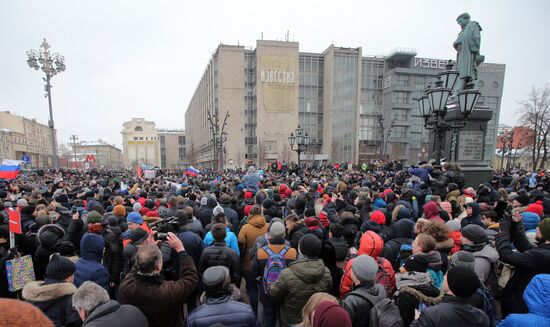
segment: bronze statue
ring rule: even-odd
[[[473,83],[474,80],[477,80],[477,66],[485,60],[484,56],[480,54],[480,49],[481,37],[480,32],[482,29],[478,22],[472,21],[471,22],[469,13],[464,13],[457,17],[457,22],[462,28],[457,38],[453,44],[453,46],[457,51],[457,69],[459,72],[459,79],[456,88],[458,90],[463,90],[468,84]]]

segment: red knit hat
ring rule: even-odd
[[[8,299],[0,299],[0,312],[2,312],[2,318],[0,321],[0,327],[27,327],[31,326],[50,327],[54,327],[54,324],[36,307],[23,301]]]
[[[535,213],[541,217],[542,217],[544,213],[544,209],[541,200],[539,200],[534,203],[530,204],[525,211],[528,212]]]
[[[384,213],[382,211],[378,210],[375,211],[370,214],[370,220],[375,222],[379,224],[380,225],[385,225],[386,221],[386,217]]]
[[[252,192],[248,191],[246,191],[244,195],[244,198],[247,199],[251,199],[253,196]]]

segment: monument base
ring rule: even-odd
[[[461,164],[461,168],[465,178],[465,187],[472,187],[477,190],[479,185],[490,181],[493,171],[491,167],[485,166],[477,166],[471,165]]]

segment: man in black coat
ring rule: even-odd
[[[199,276],[201,275],[209,268],[215,266],[223,266],[229,269],[231,282],[232,283],[240,286],[241,275],[240,262],[239,255],[225,243],[226,231],[226,226],[223,224],[214,224],[211,230],[214,240],[214,244],[204,249],[202,253],[198,267]]]
[[[528,313],[527,307],[521,295],[533,277],[538,274],[546,274],[550,273],[550,218],[546,218],[540,222],[536,232],[536,238],[539,244],[538,246],[533,246],[526,237],[522,221],[521,222],[522,214],[514,215],[512,222],[507,216],[500,221],[500,226],[501,232],[495,235],[495,244],[501,261],[514,266],[515,272],[508,282],[502,293],[501,305],[503,317],[511,313]],[[517,251],[513,250],[511,244],[513,243]]]
[[[104,288],[90,281],[86,281],[80,286],[73,295],[72,300],[72,305],[78,313],[83,322],[82,326],[91,327],[124,327],[128,326],[139,327],[147,327],[149,326],[146,318],[142,312],[136,307],[132,305],[121,305],[116,301],[110,300],[109,295]]]
[[[233,326],[256,327],[260,325],[250,305],[240,302],[236,302],[238,289],[230,287],[230,281],[229,270],[223,266],[215,266],[207,269],[203,274],[202,281],[206,291],[203,304],[191,312],[187,320],[187,327],[206,327],[211,326],[217,323],[224,326]]]
[[[425,309],[420,314],[419,319],[412,322],[411,327],[426,327],[435,326],[457,327],[461,326],[482,327],[489,327],[490,323],[489,317],[481,310],[468,303],[468,298],[472,296],[481,285],[478,277],[474,271],[467,267],[452,267],[445,277],[443,285],[444,296],[440,303]]]

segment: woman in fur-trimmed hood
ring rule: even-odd
[[[76,292],[76,288],[73,283],[74,277],[74,273],[76,269],[75,265],[71,260],[54,252],[51,256],[46,272],[46,277],[44,281],[39,281],[27,283],[23,288],[22,295],[25,300],[39,308],[56,326],[66,326],[68,327],[81,326],[82,322],[78,314],[72,307],[72,295]]]

